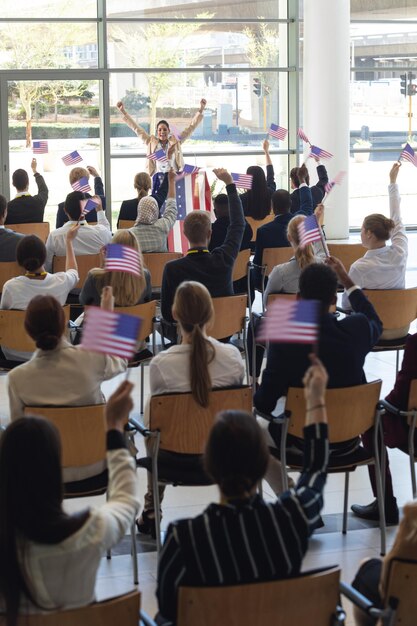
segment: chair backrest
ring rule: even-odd
[[[304,625],[329,626],[339,600],[339,588],[340,569],[333,568],[323,572],[307,574],[294,578],[275,581],[223,587],[180,587],[179,592],[178,614],[176,622],[177,626],[217,626],[222,623],[231,626],[298,626]]]
[[[182,257],[182,253],[176,252],[162,253],[144,253],[143,256],[144,265],[150,271],[151,276],[152,289],[161,288],[163,271],[166,264],[170,261],[178,259]]]
[[[247,297],[244,293],[243,295],[226,296],[212,299],[214,310],[214,322],[212,327],[208,331],[210,336],[216,339],[221,339],[232,335],[243,330],[246,316]]]
[[[19,266],[17,262],[13,261],[14,262],[0,262],[0,293],[2,292],[4,284],[9,280],[17,276],[22,275],[26,272],[23,267]]]
[[[151,334],[152,336],[154,320],[156,313],[156,299],[149,302],[128,307],[118,307],[114,310],[118,313],[123,313],[137,317],[142,318],[142,322],[139,331],[138,340],[143,341]]]
[[[395,624],[403,626],[415,626],[417,611],[417,595],[415,592],[415,585],[417,577],[417,561],[394,558],[390,563],[386,591],[385,606],[388,606],[390,598],[394,598],[398,600]]]
[[[77,467],[90,465],[106,459],[106,430],[105,405],[99,405],[60,407],[30,406],[25,407],[25,415],[32,415],[41,416],[52,422],[57,428],[60,434],[62,447],[62,467]]]
[[[373,426],[375,417],[376,409],[380,396],[382,381],[378,380],[366,384],[343,388],[327,389],[325,399],[330,426],[329,431],[329,442],[336,443],[355,438]],[[289,415],[288,433],[303,438],[303,429],[305,422],[306,408],[303,388],[289,388],[286,399],[285,410]]]
[[[238,255],[235,261],[233,268],[232,280],[235,281],[240,279],[246,276],[248,269],[248,264],[250,257],[250,248],[245,250],[241,250]]]
[[[211,391],[209,404],[207,408],[202,407],[195,401],[190,393],[166,394],[151,397],[150,406],[150,429],[155,430],[160,430],[160,448],[173,452],[191,454],[203,454],[205,444],[216,414],[221,410],[232,409],[252,412],[252,394],[250,386],[239,387],[224,389],[216,389]]]
[[[336,257],[341,260],[347,271],[349,271],[350,267],[355,261],[364,256],[366,249],[361,243],[328,243],[328,247],[330,255]]]
[[[119,220],[118,223],[118,229],[128,229],[134,226],[135,222],[135,220]]]
[[[91,255],[77,255],[76,258],[78,268],[79,280],[75,287],[81,289],[84,284],[88,274],[91,269],[100,267],[102,260],[100,254],[93,254]],[[65,271],[66,257],[62,256],[53,256],[53,273]]]
[[[257,229],[263,225],[268,223],[272,221],[275,217],[276,216],[272,213],[271,213],[261,220],[256,220],[248,216],[245,216],[247,223],[251,226],[252,230],[252,237],[251,241],[253,242],[257,240],[256,239]]]
[[[140,599],[140,593],[135,590],[128,593],[105,601],[94,603],[85,607],[69,610],[29,615],[21,615],[18,620],[17,626],[113,626],[119,624],[125,626],[138,626],[139,621]]]
[[[409,288],[411,289],[387,290],[373,290],[363,289],[364,293],[372,303],[382,321],[384,330],[392,330],[406,327],[417,318],[417,288]]]
[[[273,294],[275,293],[271,293],[268,295],[267,302],[267,309],[274,301],[279,300],[296,300],[297,296],[297,294],[280,293]],[[336,312],[336,305],[332,304],[328,310],[332,313]]]
[[[265,275],[268,276],[276,265],[288,262],[294,255],[294,251],[292,247],[288,246],[289,247],[269,248],[263,249],[262,264],[266,266],[265,271]]]
[[[28,235],[36,235],[45,243],[49,235],[50,231],[50,226],[49,222],[42,222],[40,223],[32,223],[12,224],[8,224],[7,228],[21,234]]]
[[[0,310],[0,345],[5,345],[11,350],[27,352],[32,352],[36,350],[36,344],[27,333],[24,327],[24,322],[26,311],[14,310]],[[66,327],[68,326],[70,315],[70,305],[63,307],[65,318]]]

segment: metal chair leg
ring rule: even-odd
[[[349,481],[349,472],[345,472],[344,498],[343,518],[342,533],[345,534],[347,533],[347,515],[348,503]]]
[[[380,428],[380,411],[377,411],[376,423],[374,430],[374,439],[375,461],[375,473],[377,493],[377,499],[379,516],[381,537],[381,556],[384,556],[386,552],[386,532],[385,517],[384,494],[382,486],[381,469],[381,458],[379,445],[383,446],[383,442],[382,438],[380,443],[378,435]]]
[[[409,427],[408,442],[408,447],[410,468],[412,487],[413,499],[417,498],[416,474],[415,469],[415,455],[414,436],[417,418],[417,412],[414,412],[411,423]]]
[[[141,383],[140,402],[140,414],[143,415],[144,411],[144,365],[142,362],[140,366],[141,368]]]
[[[136,531],[136,525],[134,520],[131,527],[131,550],[133,562],[133,581],[135,585],[139,585],[138,574],[138,559],[137,554]]]
[[[154,448],[152,452],[152,473],[153,495],[154,506],[155,522],[156,535],[157,553],[159,554],[161,546],[161,535],[160,524],[161,520],[160,515],[160,506],[158,478],[158,465],[157,458],[158,460],[159,440],[160,436],[158,431],[154,444]]]

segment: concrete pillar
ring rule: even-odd
[[[303,128],[312,143],[332,153],[334,157],[329,161],[323,161],[331,179],[341,170],[348,172],[349,168],[349,106],[350,52],[349,46],[350,0],[304,0],[303,100]],[[348,237],[349,180],[347,175],[341,186],[336,186],[326,202],[325,225],[326,234],[329,239],[340,239]],[[316,179],[314,162],[310,159],[307,164],[313,184]]]

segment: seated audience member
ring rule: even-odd
[[[357,590],[368,598],[379,608],[383,608],[386,597],[389,573],[391,561],[395,559],[417,560],[417,501],[412,501],[405,505],[403,511],[404,515],[400,523],[392,548],[384,558],[372,558],[363,560],[352,584]],[[358,607],[354,606],[354,618],[357,626],[376,626],[377,620],[361,611]]]
[[[44,211],[48,198],[48,189],[42,175],[37,172],[37,162],[34,157],[31,163],[31,167],[38,190],[37,194],[33,196],[28,192],[29,188],[29,178],[27,173],[24,169],[19,169],[14,172],[12,176],[12,183],[17,192],[15,198],[8,203],[8,212],[5,224],[35,223],[39,223],[43,221]]]
[[[274,174],[274,170],[269,152],[269,141],[264,139],[263,148],[266,159],[266,166],[267,174],[266,178],[262,167],[258,166],[249,166],[246,173],[253,176],[252,184],[252,188],[239,195],[245,216],[250,217],[256,220],[263,220],[271,211],[271,198],[272,194],[276,189]]]
[[[64,312],[58,300],[51,296],[35,296],[28,305],[25,318],[25,328],[30,337],[34,340],[37,348],[31,360],[13,369],[8,376],[8,390],[11,421],[23,417],[25,406],[81,406],[105,403],[105,398],[101,390],[101,384],[126,370],[127,361],[121,358],[101,353],[92,352],[81,347],[71,345],[65,336],[66,328]],[[79,468],[63,468],[65,482],[81,480],[98,474],[105,469],[105,465],[99,463]],[[102,308],[112,310],[112,293],[109,287],[103,291]]]
[[[94,178],[94,195],[98,197],[99,195],[104,212],[106,208],[106,201],[103,183],[101,178],[95,168],[91,166],[87,166],[87,168],[80,167],[76,167],[71,170],[69,174],[69,181],[71,186],[83,178],[89,179],[91,174]],[[56,227],[57,229],[61,227],[70,219],[65,211],[65,202],[60,202],[58,208],[56,222]],[[94,209],[87,213],[85,218],[87,222],[97,222],[98,218],[97,211]],[[87,198],[92,198],[90,194],[86,193],[84,197]]]
[[[390,171],[390,183],[388,188],[391,220],[380,214],[372,214],[367,216],[362,224],[361,235],[362,244],[367,250],[364,256],[353,263],[350,268],[349,275],[354,283],[365,289],[405,289],[405,276],[408,252],[408,240],[405,228],[401,219],[399,190],[396,181],[401,163],[395,162]],[[349,308],[348,296],[344,292],[342,302],[344,308]],[[400,332],[398,336],[402,336],[407,333],[408,328]],[[386,241],[391,239],[391,245],[386,245]],[[389,339],[394,337],[389,337],[384,334],[384,338]]]
[[[117,225],[118,229],[120,220],[131,220],[136,221],[138,212],[138,202],[143,198],[147,198],[152,188],[152,180],[148,173],[144,172],[140,172],[135,175],[134,180],[134,187],[137,192],[137,197],[132,199],[123,201],[120,210]],[[156,192],[149,195],[157,201],[160,210],[166,199],[168,191],[168,177],[165,173],[162,183]]]
[[[214,212],[216,219],[211,226],[211,236],[208,247],[208,251],[212,252],[214,248],[221,246],[226,238],[228,229],[230,224],[229,211],[229,203],[227,194],[222,193],[217,195],[213,200]],[[240,251],[250,249],[250,247],[252,236],[252,227],[246,222],[243,236],[240,248]]]
[[[190,281],[181,283],[176,292],[173,307],[173,318],[178,322],[181,333],[181,344],[173,346],[167,350],[159,353],[150,363],[149,380],[151,395],[170,393],[191,392],[196,402],[204,407],[208,407],[210,390],[214,388],[219,388],[242,384],[244,373],[243,361],[237,348],[229,344],[224,344],[207,335],[213,320],[213,304],[208,290],[201,284]],[[145,497],[144,509],[137,525],[140,532],[155,535],[152,483],[149,479],[147,493]],[[149,405],[145,411],[145,424],[149,425]],[[164,487],[160,486],[160,498],[163,499]]]
[[[50,295],[57,299],[60,304],[64,305],[70,292],[79,280],[78,271],[73,246],[73,240],[77,235],[79,226],[73,226],[66,232],[66,271],[52,274],[45,271],[46,248],[42,240],[35,235],[25,236],[18,245],[16,251],[17,263],[26,270],[25,274],[11,279],[4,284],[0,302],[0,309],[10,309],[25,310],[33,297],[37,295]],[[1,348],[6,358],[12,360],[28,360],[32,353],[13,351],[2,345]]]
[[[213,503],[197,518],[179,520],[169,525],[158,567],[158,598],[160,623],[164,623],[161,617],[176,622],[178,588],[182,586],[211,586],[244,584],[285,578],[299,574],[308,545],[308,540],[320,519],[328,458],[327,419],[325,405],[326,372],[317,357],[312,357],[312,364],[303,377],[307,409],[304,433],[305,446],[303,471],[295,487],[285,492],[275,502],[265,502],[257,492],[257,487],[265,473],[270,457],[260,428],[251,415],[238,411],[226,411],[219,413],[210,433],[204,456],[204,464],[207,472],[219,487],[220,503]]]
[[[95,601],[95,580],[101,558],[106,551],[118,543],[130,526],[139,505],[136,489],[136,467],[125,445],[123,429],[133,405],[131,397],[132,384],[124,381],[109,399],[106,409],[107,431],[107,460],[109,471],[108,501],[99,507],[86,508],[70,515],[63,508],[62,462],[60,437],[56,427],[49,421],[40,417],[24,417],[11,423],[0,438],[0,601],[7,625],[17,624],[18,614],[71,609],[89,605]],[[43,401],[48,398],[50,389],[46,389]],[[57,386],[63,387],[61,378]],[[61,583],[65,571],[65,584]]]
[[[161,218],[159,215],[159,206],[155,196],[144,196],[139,202],[137,206],[137,216],[135,224],[130,230],[137,239],[140,247],[143,253],[156,252],[168,252],[167,238],[170,231],[173,227],[177,218],[177,209],[175,185],[175,172],[171,169],[168,173],[168,193],[164,212]]]
[[[13,231],[4,226],[7,216],[7,199],[2,195],[0,195],[0,262],[12,262],[16,260],[16,249],[19,242],[23,239],[24,235]]]
[[[316,185],[312,185],[310,188],[312,194],[313,208],[315,208],[323,200],[325,193],[325,186],[328,182],[328,177],[326,169],[324,165],[320,164],[319,159],[315,158],[316,162],[318,163],[317,168],[318,182]],[[290,182],[292,191],[291,196],[291,212],[296,213],[300,210],[301,202],[300,192],[299,189],[301,182],[299,178],[299,170],[302,168],[293,168],[290,173]],[[310,176],[306,167],[307,173],[305,177],[305,183],[310,186]]]
[[[167,263],[163,273],[161,292],[161,312],[164,319],[169,324],[165,324],[165,333],[172,341],[176,341],[176,331],[169,326],[174,320],[171,309],[177,287],[184,281],[189,280],[200,282],[206,286],[212,297],[234,295],[232,280],[233,266],[239,251],[245,227],[245,220],[243,215],[242,206],[230,173],[224,169],[215,169],[214,172],[219,179],[225,182],[229,203],[230,224],[225,241],[222,245],[209,252],[208,245],[211,235],[211,223],[209,211],[193,211],[187,215],[184,221],[184,235],[188,239],[190,248],[184,257]]]
[[[74,243],[74,251],[76,255],[90,255],[99,253],[102,247],[110,243],[112,237],[111,228],[103,209],[100,198],[94,195],[94,200],[98,203],[97,210],[97,217],[98,223],[95,225],[89,225],[82,216],[81,201],[88,197],[83,192],[76,191],[68,194],[65,203],[65,211],[69,219],[63,226],[51,232],[48,237],[46,244],[47,256],[45,265],[47,270],[51,272],[53,265],[53,256],[65,256],[65,245],[67,233],[76,224],[80,225],[77,237]]]
[[[299,283],[299,293],[301,298],[307,300],[318,300],[322,306],[318,353],[329,375],[329,388],[345,387],[363,384],[366,380],[363,368],[365,357],[378,340],[383,326],[374,308],[359,288],[353,284],[341,262],[330,256],[329,265],[313,263],[307,266],[301,273]],[[254,397],[255,408],[267,415],[274,411],[278,400],[285,395],[289,387],[301,387],[302,377],[307,364],[310,346],[302,344],[271,343],[268,350],[266,367],[262,376],[262,381]],[[338,280],[349,292],[350,302],[355,313],[343,319],[339,319],[329,312],[329,308],[336,302]],[[270,422],[269,431],[275,443],[279,448],[282,425]],[[334,443],[333,448],[340,454],[350,451],[359,444],[356,440],[351,445]],[[298,438],[289,435],[287,441],[301,451]],[[271,467],[271,485],[274,489],[274,473]]]

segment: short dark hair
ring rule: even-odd
[[[337,276],[333,269],[323,263],[312,263],[302,270],[299,281],[299,294],[302,299],[311,300],[317,300],[327,307],[333,303],[337,290]]]
[[[275,215],[280,215],[285,214],[289,212],[291,207],[291,197],[289,191],[282,189],[280,189],[275,191],[272,195],[271,199],[272,205],[272,209]]]
[[[74,191],[69,193],[66,198],[64,207],[66,212],[72,220],[76,221],[79,220],[81,213],[81,208],[80,201],[86,198],[85,194],[79,191]]]
[[[17,263],[27,271],[32,272],[41,267],[45,263],[46,255],[46,249],[45,245],[41,239],[35,235],[28,235],[19,241],[16,250],[16,257]]]
[[[219,413],[209,435],[204,455],[204,466],[206,471],[219,486],[222,492],[229,497],[245,497],[264,476],[268,465],[269,457],[268,448],[260,427],[252,415],[243,411],[230,410]]]
[[[297,166],[296,168],[292,168],[290,172],[290,178],[297,189],[300,185],[299,177],[298,179],[298,173],[299,169]],[[307,169],[307,174],[305,178],[305,181],[308,186],[310,185],[310,180],[308,171]]]
[[[6,197],[0,194],[0,218],[1,220],[4,216],[6,212],[7,206],[7,202]]]
[[[28,187],[29,183],[29,179],[28,175],[26,171],[22,169],[17,169],[17,170],[13,172],[12,179],[12,183],[18,191],[22,191],[24,190]]]
[[[214,211],[217,217],[223,217],[229,215],[229,203],[227,194],[221,193],[216,196],[213,200],[214,207]]]

